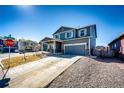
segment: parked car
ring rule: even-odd
[[[15,53],[18,53],[19,51],[20,50],[15,50]]]
[[[23,50],[19,50],[19,54],[24,54],[26,52]]]

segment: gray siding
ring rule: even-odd
[[[92,37],[95,37],[95,28],[96,27],[92,26],[90,28],[91,33],[90,31]]]
[[[96,30],[96,25],[93,25],[89,26],[76,29],[72,29],[73,35],[75,35],[71,38],[65,38],[65,33],[70,30],[70,29],[63,32],[64,31],[58,31],[60,32],[56,33],[58,35],[60,35],[60,40],[65,40],[75,38],[80,38],[79,35],[79,30],[84,29],[86,29],[86,36],[81,36],[83,37],[92,36],[90,37],[95,37],[96,38],[97,37]],[[55,38],[55,34],[54,34],[53,35]],[[61,30],[63,29],[58,29]]]
[[[79,36],[79,32],[81,29],[86,29],[86,35],[81,37],[87,37],[87,36],[95,37],[96,38],[96,28],[95,28],[95,25],[94,26],[83,27],[78,29],[72,30],[73,33],[73,37],[72,38],[65,38],[65,33],[67,33],[67,31],[61,33],[59,33],[57,35],[60,35],[60,40],[68,40],[68,39],[73,39],[73,38],[80,38],[80,36]],[[55,34],[54,35],[55,35]],[[55,36],[54,36],[55,37]]]
[[[90,41],[90,48],[93,49],[96,47],[96,39],[95,38],[91,38]]]
[[[89,26],[87,29],[87,36],[90,36],[91,35]]]
[[[66,44],[70,44],[79,43],[88,43],[88,38],[81,38],[83,39],[78,39],[65,41],[62,43]]]

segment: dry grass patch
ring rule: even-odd
[[[11,68],[12,67],[22,64],[34,61],[41,59],[41,56],[39,55],[26,55],[24,59],[24,56],[12,57],[10,62],[9,64],[9,59],[8,58],[3,60],[2,59],[2,63],[5,68],[5,69],[9,67]]]

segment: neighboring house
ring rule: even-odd
[[[91,25],[87,26],[78,28],[65,27],[65,26],[60,27],[54,34],[53,32],[53,38],[45,37],[42,41],[42,48],[44,51],[48,51],[54,54],[59,53],[74,55],[90,55],[92,54],[92,50],[95,48],[96,44],[97,33],[96,30],[96,25]]]
[[[0,52],[4,51],[3,50],[3,37],[0,36]]]
[[[18,49],[18,44],[17,40],[13,37],[12,38],[10,34],[9,36],[0,37],[0,52],[9,52],[9,48],[4,44],[4,40],[8,39],[12,39],[14,42],[15,43],[14,46],[12,46],[10,50],[11,52],[15,52],[16,49]]]
[[[40,50],[39,45],[37,42],[29,40],[20,39],[18,42],[18,49],[19,51],[24,50],[26,52],[30,52],[39,51]]]
[[[119,57],[124,60],[124,33],[123,33],[111,42],[108,44],[111,50],[113,50],[114,54],[115,57]]]

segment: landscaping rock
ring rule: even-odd
[[[55,79],[48,87],[51,88],[119,88],[123,87],[124,89],[124,70],[120,69],[115,63],[107,63],[103,60],[99,61],[95,59],[93,59],[86,57],[88,58],[83,58],[71,66],[62,74]],[[124,65],[124,64],[120,64],[123,65]]]

